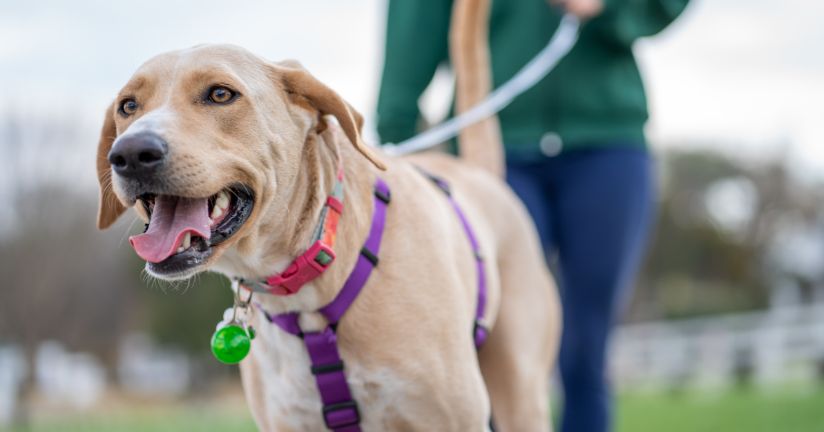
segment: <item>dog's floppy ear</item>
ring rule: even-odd
[[[297,96],[305,100],[316,109],[322,113],[334,116],[338,121],[349,140],[360,153],[381,170],[385,170],[386,166],[361,139],[360,132],[363,125],[363,117],[356,111],[334,91],[322,83],[295,62],[284,62],[273,66],[286,92]]]
[[[99,140],[96,163],[100,192],[100,197],[97,224],[99,229],[105,229],[112,225],[117,219],[127,208],[121,203],[112,190],[112,175],[111,166],[108,160],[108,154],[117,135],[114,118],[114,102],[106,112]]]

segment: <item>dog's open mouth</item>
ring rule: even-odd
[[[254,200],[248,188],[241,186],[227,188],[208,198],[194,198],[169,195],[143,194],[138,197],[138,201],[149,215],[149,222],[144,233],[130,237],[130,243],[140,257],[146,261],[148,270],[152,273],[165,276],[178,276],[184,274],[205,262],[212,253],[214,247],[225,241],[238,231],[248,218],[253,208]]]

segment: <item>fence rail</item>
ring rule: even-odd
[[[628,325],[619,328],[613,341],[610,359],[611,376],[618,388],[705,387],[725,387],[743,379],[761,385],[815,381],[824,377],[824,302],[810,305],[777,308],[762,312],[737,314],[718,317]]]

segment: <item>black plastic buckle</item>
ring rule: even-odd
[[[342,371],[344,367],[343,361],[339,361],[339,362],[327,364],[319,365],[311,365],[311,373],[316,376],[318,375],[325,374],[333,372]]]
[[[391,193],[389,192],[385,192],[376,188],[375,187],[374,192],[375,196],[380,200],[386,204],[389,204],[391,200]]]
[[[325,424],[327,428],[334,430],[334,429],[357,425],[360,423],[360,415],[358,406],[355,401],[346,401],[346,402],[324,405],[322,410]],[[335,423],[331,422],[328,415],[335,412],[341,411],[343,410],[352,410],[354,415],[354,419],[350,421]]]
[[[417,170],[424,176],[431,181],[448,196],[452,196],[450,187],[448,183],[439,177],[421,168],[416,166]]]
[[[360,252],[362,256],[368,260],[372,265],[373,267],[377,267],[379,260],[378,256],[376,255],[370,250],[365,246],[363,246]]]
[[[451,189],[448,183],[445,181],[438,177],[433,176],[431,177],[436,186],[443,191],[446,195],[451,197],[452,196]]]

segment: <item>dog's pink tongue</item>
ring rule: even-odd
[[[145,233],[130,237],[129,241],[139,256],[146,261],[153,263],[161,262],[173,254],[181,244],[182,239],[186,232],[191,232],[193,236],[199,236],[208,240],[210,236],[210,220],[208,212],[208,198],[196,199],[162,195],[156,197],[148,229]]]

